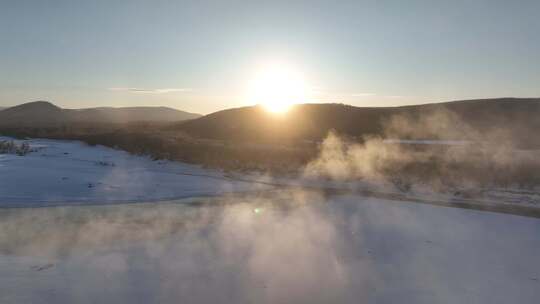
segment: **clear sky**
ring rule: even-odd
[[[262,66],[276,62],[302,72],[313,91],[310,102],[339,102],[362,106],[387,106],[459,99],[509,96],[540,97],[540,0],[530,0],[376,1],[349,0],[321,1],[243,1],[225,0],[205,1],[95,0],[91,1],[63,0],[0,0],[0,107],[36,100],[48,100],[64,107],[163,105],[194,112],[204,113],[249,104],[245,97],[246,86]]]

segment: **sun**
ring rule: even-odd
[[[260,70],[251,82],[249,86],[249,97],[250,102],[262,105],[268,111],[274,113],[286,113],[294,104],[307,102],[308,94],[308,87],[302,74],[289,67],[278,65],[273,65]]]

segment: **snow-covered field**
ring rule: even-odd
[[[26,140],[39,151],[23,156],[0,154],[0,206],[43,206],[60,204],[129,202],[174,199],[199,196],[218,195],[229,192],[245,191],[264,186],[241,182],[228,179],[220,172],[182,163],[165,161],[153,161],[146,157],[130,155],[126,152],[103,147],[92,147],[77,141],[64,141],[40,139]]]
[[[396,200],[362,197],[359,191],[345,191],[338,195],[331,195],[316,188],[341,187],[355,189],[358,185],[296,180],[265,180],[271,184],[297,185],[297,188],[275,187],[253,181],[265,179],[255,176],[228,177],[221,172],[175,162],[157,161],[102,147],[89,147],[79,142],[35,139],[29,142],[39,150],[24,156],[0,155],[0,208],[0,247],[0,303],[538,303],[540,299],[540,219],[488,212],[428,205]],[[391,190],[375,185],[363,185],[382,192]],[[138,202],[138,204],[113,204],[119,202]],[[8,208],[37,206],[46,208]]]
[[[540,220],[511,215],[349,196],[324,197],[311,192],[285,192],[262,196],[229,197],[199,205],[156,203],[104,206],[87,206],[0,210],[0,303],[490,303],[538,303],[540,296]]]
[[[540,189],[533,191],[525,191],[521,189],[458,189],[445,193],[434,192],[430,187],[415,186],[405,193],[389,181],[340,181],[316,180],[301,177],[273,178],[256,174],[229,174],[179,162],[161,160],[154,161],[147,157],[131,155],[129,153],[100,146],[91,147],[81,142],[40,139],[26,140],[36,151],[24,156],[0,153],[0,207],[27,207],[65,205],[123,203],[188,199],[205,196],[217,196],[229,193],[246,192],[272,189],[278,187],[301,187],[325,189],[339,189],[359,193],[382,194],[382,198],[399,196],[406,200],[414,200],[463,203],[471,205],[479,204],[483,206],[504,205],[532,208],[540,208]],[[11,140],[1,136],[0,140]]]

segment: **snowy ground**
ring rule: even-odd
[[[33,209],[0,209],[0,303],[490,303],[537,303],[540,299],[540,220],[511,215],[349,196],[335,196],[330,198],[307,192],[292,192],[261,196],[230,197],[196,206],[160,203],[107,206],[56,207]]]
[[[488,212],[411,203],[402,195],[400,201],[362,197],[357,190],[375,189],[381,193],[400,194],[383,185],[330,183],[321,181],[273,179],[245,175],[230,178],[219,172],[181,163],[157,161],[102,147],[90,147],[74,141],[31,140],[32,147],[41,149],[26,156],[0,155],[0,207],[50,207],[46,208],[0,208],[0,303],[397,303],[538,303],[540,299],[540,219]],[[328,191],[317,191],[330,188],[353,189],[346,195],[328,195]],[[296,188],[274,187],[257,182],[301,186]],[[499,195],[506,199],[514,199],[518,194],[507,191]],[[429,198],[451,200],[440,195],[425,193],[423,199]],[[113,205],[119,202],[140,202],[136,204]]]
[[[404,192],[389,181],[356,181],[350,182],[306,179],[297,177],[291,178],[272,178],[254,174],[228,174],[178,162],[166,161],[153,161],[147,157],[130,155],[129,153],[100,146],[92,147],[77,141],[64,141],[40,139],[33,139],[28,141],[32,147],[39,150],[23,156],[0,154],[0,207],[51,206],[60,205],[125,203],[171,200],[208,196],[217,196],[227,193],[231,193],[273,189],[277,187],[299,187],[332,190],[338,189],[377,197],[427,202],[452,203],[483,207],[507,205],[527,208],[517,214],[528,214],[530,207],[540,211],[540,189],[524,191],[523,189],[457,189],[444,193],[435,192],[429,187],[416,186]]]
[[[253,190],[265,186],[230,180],[220,172],[182,163],[165,161],[153,161],[146,157],[134,156],[125,152],[104,147],[92,147],[77,141],[64,141],[40,139],[27,140],[32,147],[39,150],[24,156],[0,154],[0,206],[42,206],[62,204],[130,202],[173,199],[221,194],[231,192]]]

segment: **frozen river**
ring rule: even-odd
[[[314,192],[277,192],[256,196],[232,197],[210,200],[200,204],[157,203],[111,206],[61,207],[0,210],[0,303],[369,303],[538,303],[540,296],[540,220],[511,215],[350,196],[325,197]]]
[[[30,140],[36,151],[26,156],[0,155],[0,303],[491,303],[539,303],[540,296],[540,219],[510,215],[413,203],[413,199],[398,201],[370,198],[359,195],[325,195],[323,191],[273,187],[263,183],[231,178],[218,171],[175,162],[157,161],[102,147],[88,147],[78,141]]]
[[[81,142],[40,139],[26,140],[36,151],[24,156],[0,154],[0,207],[44,206],[97,203],[101,204],[163,200],[202,196],[213,196],[233,192],[250,191],[269,188],[263,185],[243,182],[229,179],[221,172],[183,163],[163,160],[154,161],[147,157],[132,155],[126,152],[99,146],[91,147]],[[12,140],[8,138],[0,137],[0,140]]]

